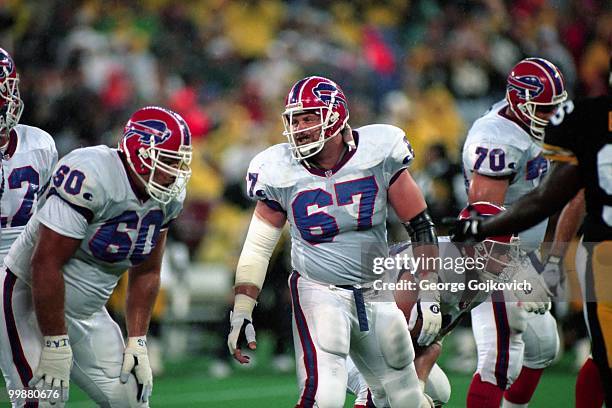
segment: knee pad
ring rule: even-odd
[[[450,400],[451,390],[451,386],[447,376],[437,364],[434,364],[427,380],[425,387],[425,393],[430,396],[436,405],[437,406],[446,404]]]
[[[385,402],[389,405],[381,405],[385,407],[388,406],[392,408],[398,407],[405,408],[421,408],[424,399],[413,364],[410,364],[410,372],[406,369],[396,373],[392,378],[386,378],[383,382],[383,384],[387,398]],[[374,404],[378,407],[378,399],[373,399]]]
[[[315,406],[319,408],[334,408],[343,407],[345,402],[346,394],[345,389],[337,384],[330,383],[324,384],[319,383],[315,400]]]
[[[120,383],[119,379],[107,383],[103,388],[91,383],[85,386],[82,381],[76,382],[96,404],[98,406],[104,408],[145,408],[150,405],[147,403],[141,403],[137,400],[138,386],[137,382],[134,376],[130,375],[126,384]]]
[[[542,315],[535,315],[527,321],[527,326],[523,335],[523,340],[525,344],[524,360],[523,365],[530,368],[535,369],[545,368],[551,365],[558,355],[560,342],[557,330],[556,322],[550,313]]]
[[[414,350],[411,339],[404,316],[399,309],[395,309],[388,312],[384,319],[380,319],[377,323],[377,337],[383,357],[388,366],[395,369],[400,370],[412,363],[415,357]]]
[[[323,305],[314,309],[314,318],[312,319],[314,327],[314,336],[313,341],[324,351],[332,354],[344,356],[348,355],[350,342],[349,324],[345,318],[342,312],[337,309],[327,305]]]

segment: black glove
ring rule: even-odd
[[[468,217],[470,218],[456,220],[454,227],[450,230],[451,242],[459,242],[467,244],[473,244],[481,241],[486,237],[481,232],[482,228],[481,224],[485,217],[478,216],[475,212]]]

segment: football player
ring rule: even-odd
[[[425,347],[416,346],[415,366],[422,388],[438,407],[446,404],[450,398],[451,390],[449,380],[436,362],[441,353],[443,339],[455,328],[462,318],[474,308],[488,300],[491,292],[486,290],[479,290],[478,284],[520,281],[520,277],[514,276],[521,261],[519,254],[519,238],[508,234],[486,238],[483,242],[470,246],[450,243],[450,237],[440,237],[440,259],[445,260],[451,259],[460,260],[465,264],[465,259],[472,259],[474,267],[455,267],[460,263],[445,263],[439,274],[439,281],[445,284],[448,289],[441,291],[440,304],[443,324],[435,342]],[[358,396],[356,407],[367,407],[368,389],[355,367],[349,361],[350,390]],[[461,211],[459,219],[468,219],[474,211],[482,217],[488,217],[501,213],[503,208],[487,202],[478,202]],[[408,305],[404,312],[411,333],[418,329],[418,307]],[[413,257],[410,242],[394,245],[390,250],[392,255],[398,254]],[[523,309],[515,309],[518,314],[527,314]],[[521,333],[513,332],[510,337],[519,337]],[[389,275],[388,279],[396,279],[397,273]],[[540,355],[525,357],[539,359]],[[532,327],[526,327],[527,332],[535,329]],[[547,359],[547,364],[551,363],[553,359]]]
[[[159,107],[145,107],[135,112],[126,124],[118,149],[102,146],[75,149],[57,164],[46,201],[11,248],[1,269],[3,303],[1,315],[5,329],[0,336],[1,366],[9,389],[19,390],[29,387],[44,391],[36,394],[60,405],[68,400],[69,380],[75,381],[99,406],[147,406],[152,390],[152,375],[148,359],[146,337],[152,306],[159,288],[159,273],[168,225],[181,211],[187,181],[190,175],[191,137],[185,121],[177,114]],[[104,307],[117,282],[127,268],[129,277],[126,313],[127,345],[117,324],[110,317]],[[26,401],[16,400],[13,405],[21,406]]]
[[[508,75],[505,99],[493,105],[486,114],[473,123],[463,147],[463,164],[469,203],[485,201],[511,208],[521,196],[535,188],[548,170],[548,162],[542,155],[541,143],[545,126],[567,97],[564,79],[558,68],[543,58],[527,58],[517,63]],[[524,272],[538,289],[531,292],[514,291],[492,292],[492,302],[485,302],[472,310],[472,325],[477,346],[478,358],[477,370],[468,392],[467,408],[498,408],[503,397],[505,406],[526,406],[536,388],[544,367],[555,357],[559,344],[555,320],[549,312],[551,291],[545,286],[537,284],[540,278],[536,271],[542,267],[536,252],[544,237],[546,225],[545,221],[520,234],[520,247],[533,264]],[[536,313],[523,314],[516,311],[519,306]],[[529,326],[534,330],[524,330]]]
[[[300,393],[297,407],[343,407],[347,382],[346,359],[349,353],[371,387],[374,401],[388,397],[391,407],[411,407],[430,406],[420,389],[413,362],[414,352],[404,317],[393,300],[379,299],[372,286],[377,276],[373,271],[373,258],[388,256],[385,222],[388,202],[406,227],[416,247],[415,252],[427,256],[437,256],[436,233],[422,195],[407,169],[413,158],[413,152],[402,129],[380,124],[365,126],[353,131],[348,124],[349,112],[346,96],[338,85],[327,78],[312,76],[300,80],[290,89],[282,117],[289,143],[272,146],[255,157],[250,164],[247,177],[247,190],[250,197],[258,200],[237,267],[235,283],[235,298],[228,343],[229,351],[241,364],[249,361],[240,346],[239,337],[244,333],[250,349],[257,347],[251,314],[264,281],[267,265],[285,223],[289,221],[292,240],[292,272],[289,283],[292,300],[294,341]],[[423,328],[418,344],[430,344],[436,336],[441,324],[437,291],[422,294]],[[438,278],[435,270],[422,270],[418,278],[433,281]]]
[[[612,382],[612,306],[610,281],[612,241],[612,97],[608,95],[568,104],[562,113],[546,130],[544,149],[551,159],[559,162],[542,185],[516,202],[514,207],[502,215],[483,221],[477,218],[461,221],[456,228],[460,239],[477,239],[491,234],[519,232],[539,222],[562,208],[583,187],[587,214],[585,219],[583,239],[577,253],[576,261],[585,303],[585,317],[592,343],[593,358],[587,361],[580,372],[577,384],[576,406],[581,408],[601,406],[605,398],[606,406],[612,406],[612,394],[609,389]]]
[[[19,78],[13,58],[5,50],[0,48],[0,150],[2,161],[0,190],[2,190],[0,210],[0,219],[2,234],[0,241],[0,261],[5,257],[11,245],[22,231],[38,205],[42,202],[54,167],[57,162],[58,156],[54,141],[48,133],[36,127],[19,124],[19,120],[24,107],[19,90]]]

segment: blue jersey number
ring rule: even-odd
[[[488,155],[489,161],[489,166],[491,170],[495,171],[499,171],[505,169],[505,152],[501,149],[497,148],[489,150],[489,149],[482,147],[477,147],[475,152],[478,156],[474,164],[473,170],[479,170]]]
[[[334,217],[322,211],[313,212],[309,214],[309,208],[316,206],[320,209],[329,206],[333,205],[333,198],[329,193],[319,188],[301,192],[297,195],[292,204],[292,208],[295,222],[303,239],[312,244],[315,244],[333,241],[334,236],[339,233],[339,229]]]
[[[153,210],[149,212],[140,220],[136,211],[127,211],[116,217],[108,221],[100,227],[92,238],[89,243],[89,247],[92,253],[95,257],[107,262],[114,263],[123,261],[129,257],[131,264],[136,265],[144,261],[156,245],[163,219],[163,213],[159,210]],[[138,230],[136,242],[134,246],[129,231]]]
[[[8,185],[9,189],[20,189],[24,183],[28,183],[28,187],[21,204],[19,208],[12,218],[9,226],[7,224],[7,217],[1,217],[1,223],[2,227],[16,227],[25,225],[32,215],[32,209],[35,199],[36,194],[39,188],[39,175],[37,171],[30,166],[27,166],[13,169],[8,178]]]
[[[295,223],[303,239],[310,243],[315,245],[320,243],[331,242],[339,232],[339,228],[335,218],[324,211],[311,212],[313,208],[323,209],[334,204],[332,195],[321,188],[316,189],[300,192],[293,201],[292,207]],[[373,175],[365,178],[334,184],[336,199],[338,206],[353,204],[355,196],[360,196],[356,230],[363,230],[371,228],[375,202],[378,191],[378,186]]]
[[[59,188],[63,185],[64,190],[71,195],[78,195],[81,191],[84,181],[86,177],[84,173],[77,169],[71,170],[67,165],[63,165],[58,168],[53,179],[53,183],[55,187]]]
[[[358,217],[357,230],[365,230],[372,227],[373,212],[376,198],[378,191],[378,186],[374,176],[364,178],[335,184],[335,188],[338,205],[343,206],[353,204],[353,200],[355,196],[360,196],[358,211]]]

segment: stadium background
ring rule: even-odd
[[[593,0],[371,1],[237,1],[215,0],[189,1],[149,0],[136,1],[0,0],[0,46],[12,53],[21,76],[20,88],[26,106],[21,122],[43,128],[53,135],[61,155],[80,145],[115,144],[130,113],[144,104],[162,104],[184,115],[196,140],[193,172],[184,213],[173,226],[164,275],[164,285],[152,327],[157,371],[152,406],[261,407],[287,407],[295,403],[296,393],[286,294],[287,261],[286,242],[276,253],[255,321],[261,339],[255,368],[246,371],[230,364],[225,347],[226,316],[231,296],[232,275],[253,205],[244,196],[243,178],[250,158],[270,144],[281,142],[283,99],[292,82],[305,75],[322,74],[338,81],[349,98],[352,127],[375,122],[390,123],[404,128],[417,156],[412,171],[423,190],[435,219],[455,214],[466,200],[458,154],[469,125],[493,102],[503,97],[505,76],[513,64],[524,56],[541,56],[557,64],[565,75],[571,97],[605,94],[612,33],[610,2]],[[563,320],[564,356],[544,374],[532,406],[573,407],[573,389],[576,367],[587,352],[579,304],[556,307]],[[452,407],[463,407],[472,363],[467,330],[448,340],[442,363],[453,385]],[[70,406],[90,406],[83,394],[73,386]],[[109,307],[121,321],[121,287]],[[391,240],[403,239],[402,232],[390,224]]]

